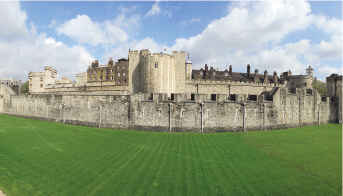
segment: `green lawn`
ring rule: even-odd
[[[336,124],[263,132],[201,134],[197,133],[166,133],[127,131],[94,128],[60,124],[0,115],[0,188],[8,195],[342,195],[342,126]]]

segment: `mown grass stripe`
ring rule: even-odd
[[[342,181],[341,177],[342,149],[341,144],[342,140],[341,125],[325,125],[295,129],[261,132],[204,134],[194,133],[162,133],[99,129],[32,120],[0,115],[0,188],[10,195],[194,195],[321,195],[325,194],[336,195],[341,195]]]

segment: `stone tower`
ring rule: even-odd
[[[306,70],[306,75],[311,76],[313,79],[314,75],[314,70],[315,69],[311,68],[310,64],[309,66]]]
[[[130,75],[132,93],[166,93],[169,95],[172,93],[183,93],[185,90],[185,84],[186,72],[190,77],[191,71],[191,63],[185,63],[185,51],[178,52],[173,50],[172,55],[161,53],[152,53],[147,49],[139,51],[129,51]]]

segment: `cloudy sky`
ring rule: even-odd
[[[342,73],[342,1],[326,2],[298,1],[276,1],[250,2],[246,1],[222,2],[163,1],[123,2],[119,1],[99,2],[0,2],[0,78],[17,78],[26,81],[29,71],[43,71],[44,66],[50,66],[58,70],[59,77],[66,76],[75,81],[75,74],[84,72],[92,60],[98,59],[101,64],[107,64],[109,58],[119,59],[127,56],[128,50],[150,49],[151,52],[160,52],[166,49],[166,53],[170,53],[175,50],[189,52],[194,68],[200,68],[207,64],[221,70],[225,69],[232,65],[235,72],[245,72],[247,63],[251,65],[252,70],[258,69],[261,74],[265,69],[271,74],[274,70],[279,74],[290,69],[295,74],[305,74],[305,70],[310,64],[315,70],[315,76],[323,80],[332,73]]]

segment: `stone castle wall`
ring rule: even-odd
[[[229,100],[228,95],[218,94],[214,98],[204,94],[196,94],[189,100],[185,94],[173,94],[169,100],[167,93],[157,94],[115,95],[88,95],[75,94],[53,95],[49,94],[21,95],[6,95],[0,99],[0,113],[14,115],[73,124],[90,126],[107,128],[175,132],[215,132],[253,130],[263,130],[265,125],[266,129],[276,129],[329,123],[337,120],[337,109],[335,105],[338,100],[327,98],[322,100],[317,91],[310,91],[298,88],[294,93],[290,93],[288,88],[278,88],[271,99],[266,99],[265,95],[256,95],[256,100],[248,100],[246,95],[236,95],[242,99]],[[2,94],[7,89],[0,87]]]
[[[286,85],[282,84],[266,84],[250,82],[236,81],[213,81],[207,80],[209,81],[201,80],[188,80],[185,84],[185,93],[190,94],[195,93],[206,94],[210,95],[211,94],[225,94],[229,95],[232,94],[258,95],[266,91],[270,91],[275,87],[283,87]]]

